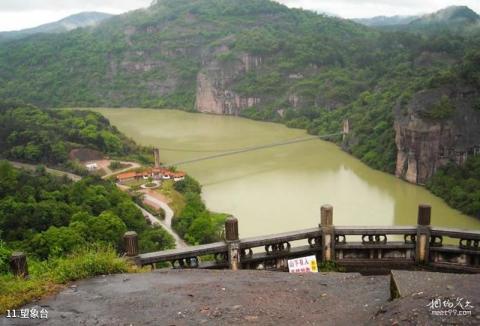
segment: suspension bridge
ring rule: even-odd
[[[180,161],[170,163],[167,165],[175,166],[179,166],[203,161],[229,156],[255,151],[282,146],[299,143],[311,141],[321,139],[327,139],[336,136],[344,135],[346,133],[343,131],[341,132],[317,136],[312,136],[293,139],[284,141],[261,145],[251,146],[241,148],[217,151],[213,150],[195,150],[181,149],[165,148],[159,147],[158,149],[169,151],[186,152],[195,152],[216,153],[216,154]]]

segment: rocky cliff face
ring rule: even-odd
[[[480,111],[474,108],[480,92],[472,87],[451,86],[438,89],[423,91],[416,94],[406,106],[397,105],[395,112],[395,121],[396,143],[398,151],[396,169],[396,175],[412,183],[424,184],[435,172],[438,168],[452,161],[461,165],[469,155],[480,155]],[[448,118],[440,119],[425,118],[425,111],[430,107],[437,105],[442,96],[447,96],[455,109]]]
[[[255,69],[262,64],[262,58],[246,54],[238,58],[234,58],[224,61],[217,59],[218,55],[229,52],[229,48],[225,45],[216,49],[202,60],[204,64],[197,77],[196,102],[195,107],[199,112],[219,114],[238,115],[244,109],[259,104],[261,100],[255,97],[243,97],[237,94],[232,88],[235,79],[253,69]]]

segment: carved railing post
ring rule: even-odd
[[[330,205],[323,205],[321,208],[321,221],[320,225],[322,237],[322,261],[325,262],[335,260],[334,246],[335,238],[333,222],[333,207]]]
[[[225,224],[225,238],[228,245],[228,256],[229,268],[234,271],[239,269],[241,267],[240,262],[240,245],[238,229],[238,220],[231,216],[226,219]]]
[[[419,206],[418,211],[418,215],[416,245],[416,263],[421,264],[428,264],[429,260],[430,235],[431,231],[430,227],[431,221],[431,206],[423,204]]]
[[[129,231],[125,233],[123,237],[124,241],[125,253],[127,257],[132,258],[138,256],[139,252],[138,245],[138,234],[134,231]]]
[[[10,266],[13,274],[20,277],[27,278],[28,276],[28,266],[26,256],[23,252],[15,252],[11,255],[10,260]]]

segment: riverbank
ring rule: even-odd
[[[228,212],[241,220],[241,236],[250,236],[291,231],[318,223],[320,205],[328,203],[335,207],[334,219],[336,225],[415,225],[418,203],[429,203],[432,207],[432,225],[446,227],[480,229],[480,221],[449,208],[444,201],[433,195],[424,188],[410,184],[391,175],[371,169],[357,159],[340,150],[336,144],[319,140],[209,160],[180,166],[203,185],[202,196],[210,210]],[[109,119],[117,128],[142,145],[159,147],[161,160],[167,164],[211,155],[222,151],[306,137],[305,130],[291,129],[279,124],[254,121],[243,118],[188,113],[174,110],[131,109],[93,109]]]

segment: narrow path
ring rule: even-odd
[[[173,217],[173,212],[167,204],[163,203],[162,208],[165,212],[165,221],[162,221],[147,211],[137,204],[136,205],[142,212],[150,221],[154,225],[158,225],[162,227],[174,238],[176,247],[177,249],[184,248],[188,246],[178,235],[171,227],[171,221]]]
[[[76,182],[82,179],[82,177],[78,175],[71,173],[55,169],[49,168],[45,166],[46,171],[51,174],[59,176],[66,176],[71,180]],[[33,171],[35,171],[40,164],[36,165],[7,160],[11,165],[17,168]]]
[[[145,197],[143,198],[160,208],[165,212],[165,219],[166,220],[162,221],[137,204],[135,204],[150,221],[154,225],[158,225],[162,227],[174,238],[176,247],[177,249],[182,248],[188,247],[188,245],[173,229],[171,225],[174,213],[168,204],[163,202],[147,193],[143,193]],[[118,188],[124,191],[128,191],[129,187],[123,185],[117,184]]]
[[[114,171],[112,173],[112,171],[108,169],[110,172],[107,171],[107,174],[103,176],[102,175],[102,179],[106,179],[114,175],[122,173],[129,171],[133,169],[140,168],[141,166],[141,165],[135,162],[126,162],[121,161],[120,163],[122,164],[126,164],[130,165],[130,166],[120,170]]]
[[[168,204],[147,193],[144,193],[144,199],[149,202],[150,202],[165,211],[165,224],[171,227],[172,221],[174,214],[173,210],[170,208]]]
[[[188,246],[178,235],[173,229],[171,225],[172,225],[172,220],[174,215],[173,211],[168,204],[163,202],[156,198],[146,193],[145,192],[144,197],[146,201],[150,202],[159,207],[165,212],[165,217],[164,222],[156,218],[156,217],[149,213],[149,218],[152,224],[159,224],[163,226],[174,238],[176,243],[176,248],[184,248]]]

